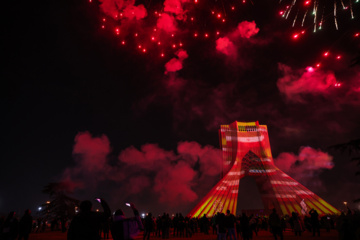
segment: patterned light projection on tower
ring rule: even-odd
[[[218,212],[226,213],[226,210],[230,210],[232,214],[236,214],[238,194],[240,179],[246,176],[254,177],[262,199],[264,206],[266,212],[274,208],[280,213],[284,215],[294,212],[302,214],[308,209],[314,208],[320,214],[340,214],[339,211],[309,190],[276,167],[273,162],[267,128],[267,125],[261,125],[257,122],[236,122],[229,125],[222,125],[219,131],[221,148],[223,153],[223,159],[226,166],[223,171],[223,177],[189,214],[192,217],[199,217],[205,214],[209,217],[214,215]]]

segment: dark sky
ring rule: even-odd
[[[300,182],[336,207],[359,196],[360,179],[355,177],[356,168],[347,153],[341,154],[327,147],[360,138],[360,66],[350,67],[351,60],[357,56],[360,48],[360,38],[353,35],[359,31],[360,6],[353,4],[355,19],[351,20],[349,12],[339,12],[339,30],[334,29],[333,16],[326,12],[323,30],[313,33],[312,24],[305,23],[306,33],[296,40],[292,39],[293,33],[301,32],[299,26],[291,28],[294,15],[285,20],[277,14],[281,8],[276,1],[264,3],[257,1],[240,6],[238,12],[227,10],[234,3],[226,0],[222,9],[217,2],[200,2],[197,8],[185,5],[187,20],[176,20],[177,25],[174,31],[184,45],[165,49],[165,57],[161,58],[157,49],[148,47],[146,54],[137,49],[138,41],[132,34],[138,31],[142,39],[150,37],[152,29],[156,24],[151,12],[163,5],[161,1],[135,3],[145,5],[149,16],[139,20],[123,20],[121,24],[105,14],[97,2],[63,0],[65,1],[10,1],[2,7],[3,15],[1,39],[1,79],[3,84],[1,90],[1,123],[0,213],[4,214],[11,210],[22,211],[27,208],[35,209],[49,198],[40,192],[47,183],[65,180],[74,184],[73,196],[82,200],[103,196],[108,199],[114,209],[127,201],[134,201],[142,211],[189,211],[219,178],[217,168],[219,152],[218,128],[220,124],[228,124],[234,121],[257,121],[268,126],[274,161],[286,159],[285,170]],[[220,25],[212,17],[209,9],[220,9],[228,15],[226,25]],[[214,33],[219,27],[222,33],[216,36],[194,38],[192,32]],[[158,29],[163,42],[169,43],[173,40],[165,30]],[[246,37],[239,26],[254,30],[253,20],[259,30]],[[175,71],[167,69],[172,61],[181,67]],[[190,16],[197,16],[197,23],[188,24]],[[106,17],[106,28],[101,29],[102,17]],[[120,37],[112,30],[120,25]],[[321,56],[327,49],[331,52],[328,58]],[[219,38],[229,44],[221,48]],[[179,49],[185,51],[187,56],[180,57]],[[332,12],[331,6],[325,6],[326,11]],[[305,69],[313,65],[315,72]],[[254,188],[251,184],[240,189]],[[126,47],[120,43],[126,38]],[[321,61],[321,68],[314,67]]]

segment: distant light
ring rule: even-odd
[[[210,36],[206,33],[205,34],[204,36],[206,37],[206,38]]]
[[[293,39],[297,39],[299,37],[299,33],[298,35],[297,33],[293,35]]]
[[[125,41],[120,42],[123,44],[121,45],[125,45]]]
[[[317,66],[315,67],[320,67],[322,65],[319,63],[315,65]]]
[[[339,55],[335,58],[339,60],[340,58],[341,60],[341,56]]]
[[[145,53],[146,51],[145,47],[142,51]]]
[[[230,8],[233,10],[235,10],[235,7],[233,6]]]
[[[145,217],[145,213],[143,213],[140,215],[144,218]]]
[[[279,15],[283,15],[284,13],[284,11],[280,11],[279,14]]]
[[[360,33],[357,33],[353,36],[355,37],[359,37],[360,35]]]
[[[218,14],[217,17],[220,18],[221,18],[221,14]]]
[[[313,67],[308,67],[305,69],[309,72],[314,72],[315,71]]]
[[[38,211],[41,211],[42,209],[42,207],[38,207]]]
[[[194,37],[197,37],[199,35],[196,33],[194,33]]]
[[[161,53],[161,57],[164,57],[164,53]]]
[[[312,2],[308,0],[306,1],[305,1],[304,5],[306,5],[306,6],[310,4]]]
[[[325,52],[323,55],[326,57],[330,56],[329,55],[329,52]]]
[[[46,204],[50,204],[50,201],[46,201]]]

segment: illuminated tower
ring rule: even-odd
[[[220,133],[220,143],[223,154],[223,158],[225,165],[222,178],[189,214],[192,217],[198,217],[203,215],[212,216],[218,212],[225,212],[229,209],[232,214],[236,214],[238,194],[240,179],[246,176],[250,176],[254,177],[266,212],[274,208],[281,214],[285,215],[294,212],[301,214],[308,211],[313,208],[320,214],[340,214],[339,211],[309,190],[276,167],[273,162],[267,128],[267,125],[261,125],[257,122],[236,122],[229,125],[221,125]]]

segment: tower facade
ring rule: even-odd
[[[224,168],[222,178],[188,215],[192,217],[199,217],[205,214],[209,217],[214,215],[218,212],[224,213],[228,210],[235,215],[236,213],[238,194],[239,187],[240,179],[246,176],[250,176],[254,177],[266,212],[274,208],[281,214],[290,216],[292,212],[303,214],[311,209],[315,209],[320,214],[340,214],[339,211],[309,190],[276,167],[273,162],[267,128],[267,125],[261,125],[257,122],[238,122],[236,121],[228,125],[222,125],[219,131],[220,141],[220,146],[223,153]]]

